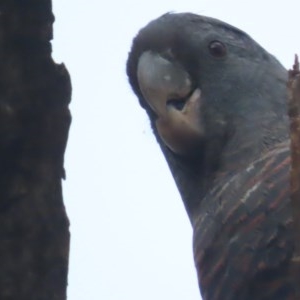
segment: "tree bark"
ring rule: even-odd
[[[50,0],[0,0],[0,299],[61,300],[66,298],[69,246],[69,225],[62,198],[61,179],[64,175],[63,163],[70,122],[69,104],[71,91],[70,78],[64,65],[56,65],[51,57],[52,26],[54,19]]]
[[[299,276],[300,264],[300,76],[298,56],[296,54],[293,69],[289,70],[288,91],[288,113],[290,121],[291,157],[291,174],[290,179],[291,201],[295,238],[295,250],[293,258],[293,266],[295,277],[295,287],[298,287],[296,291],[297,293],[297,299],[300,299],[300,288],[299,284],[300,280]]]

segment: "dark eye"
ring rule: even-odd
[[[218,41],[212,41],[209,45],[209,51],[211,55],[217,58],[221,58],[225,56],[227,52],[227,50],[224,44]]]

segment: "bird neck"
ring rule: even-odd
[[[240,122],[238,128],[223,146],[217,144],[206,148],[201,155],[201,160],[188,160],[177,157],[166,148],[163,150],[188,214],[192,223],[193,216],[198,210],[202,200],[208,192],[211,189],[231,176],[235,175],[243,170],[260,157],[274,149],[283,142],[288,140],[288,120],[284,116],[279,123],[277,116],[274,120],[271,118],[266,118],[261,122],[249,122],[249,119],[244,122]]]
[[[247,167],[251,163],[266,153],[270,152],[280,144],[289,139],[289,126],[287,114],[284,105],[282,110],[280,108],[280,113],[270,109],[265,113],[260,113],[258,112],[254,115],[242,120],[237,120],[235,128],[231,136],[225,144],[221,154],[218,172],[233,172],[237,173]],[[282,116],[279,119],[278,115]]]

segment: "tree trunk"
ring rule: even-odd
[[[293,266],[295,277],[295,287],[298,287],[297,291],[297,299],[300,299],[300,289],[299,285],[300,279],[298,274],[300,274],[300,204],[300,77],[299,62],[297,54],[295,60],[293,67],[289,72],[289,78],[287,86],[288,88],[288,111],[290,122],[291,155],[291,175],[290,179],[291,201],[293,216],[294,229],[295,237],[295,250],[293,260],[294,263]]]
[[[32,300],[57,299],[61,300],[66,298],[69,245],[69,225],[62,199],[61,179],[64,175],[63,163],[70,122],[69,104],[71,91],[70,77],[64,66],[55,64],[51,57],[52,24],[54,20],[50,0],[0,0],[0,299]]]

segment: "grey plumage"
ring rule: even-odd
[[[127,72],[130,83],[142,106],[148,113],[154,133],[169,165],[181,195],[194,230],[194,253],[201,292],[205,300],[276,299],[294,299],[297,274],[292,271],[293,244],[289,203],[288,181],[290,162],[286,93],[287,72],[276,59],[242,31],[221,21],[192,14],[166,14],[150,23],[140,31],[134,40],[127,64]],[[170,68],[153,74],[157,77],[164,72],[159,83],[152,81],[147,64],[141,63],[144,52],[149,58],[158,69],[162,64],[170,64]],[[183,82],[192,82],[180,89],[174,76],[180,74]],[[191,106],[192,92],[200,90],[201,94],[198,98],[194,96],[193,101],[198,101],[198,105]],[[153,104],[160,97],[160,109],[153,109]],[[170,78],[168,88],[164,89],[164,78]],[[197,117],[189,111],[188,106],[193,107]],[[192,135],[190,128],[200,129]],[[180,146],[182,142],[190,144]],[[159,91],[154,89],[159,85]]]

